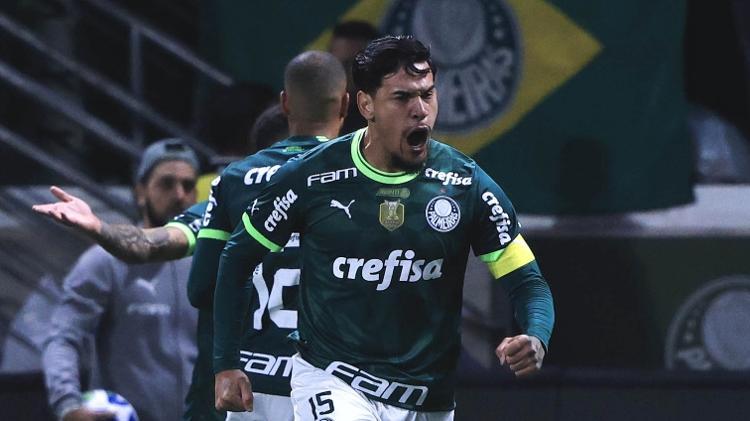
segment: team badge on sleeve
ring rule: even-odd
[[[459,206],[452,198],[445,196],[438,196],[429,201],[425,209],[425,216],[428,223],[432,228],[439,232],[448,232],[454,229],[459,223],[461,215]]]
[[[404,206],[399,200],[383,200],[385,201],[379,205],[379,221],[388,231],[393,231],[398,228],[403,224],[405,219]]]

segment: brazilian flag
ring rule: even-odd
[[[326,49],[331,27],[338,21],[354,19],[370,21],[388,34],[412,34],[430,46],[439,69],[437,82],[440,111],[435,136],[471,155],[502,185],[521,212],[553,214],[611,213],[667,207],[692,202],[692,151],[686,128],[686,103],[683,92],[682,49],[685,3],[679,0],[590,1],[586,0],[366,0],[301,2],[289,0],[258,2],[219,0],[205,4],[206,50],[216,64],[243,80],[262,81],[280,89],[283,66],[292,56],[308,48]]]

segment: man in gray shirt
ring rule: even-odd
[[[187,258],[163,263],[129,264],[116,259],[99,246],[93,246],[82,255],[64,281],[62,299],[54,310],[50,335],[45,343],[42,359],[50,403],[57,416],[64,421],[103,420],[108,414],[89,410],[81,406],[82,367],[87,366],[87,337],[95,340],[98,381],[90,385],[94,388],[103,388],[121,394],[133,404],[141,421],[179,419],[183,411],[184,398],[188,388],[196,353],[195,336],[197,313],[187,300],[186,287],[191,259]],[[135,197],[145,228],[160,227],[195,202],[195,183],[198,165],[194,152],[178,139],[168,139],[153,144],[147,148],[136,172]]]

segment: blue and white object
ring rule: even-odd
[[[134,408],[123,396],[113,392],[101,389],[95,389],[83,393],[82,398],[83,405],[89,409],[101,411],[108,411],[115,414],[114,420],[119,421],[138,421],[138,417]]]

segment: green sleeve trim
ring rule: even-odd
[[[482,262],[488,263],[491,263],[497,261],[500,257],[504,251],[504,249],[500,250],[499,250],[478,256]]]
[[[372,180],[380,183],[393,185],[405,183],[414,179],[419,175],[419,171],[409,173],[403,172],[390,173],[379,170],[368,163],[362,155],[360,149],[360,145],[366,131],[366,127],[356,131],[351,142],[351,153],[352,159],[356,167],[363,175]]]
[[[283,248],[269,240],[265,237],[258,231],[254,228],[247,213],[243,213],[242,217],[242,221],[245,228],[249,235],[272,252],[277,252]]]
[[[188,242],[188,247],[185,256],[190,256],[193,254],[195,247],[196,239],[195,235],[192,230],[182,223],[178,222],[170,222],[164,226],[167,228],[171,227],[176,228],[182,232],[185,236]]]
[[[221,241],[226,241],[231,237],[231,233],[222,230],[206,228],[202,228],[199,232],[197,237],[200,239],[203,238],[211,239]]]

